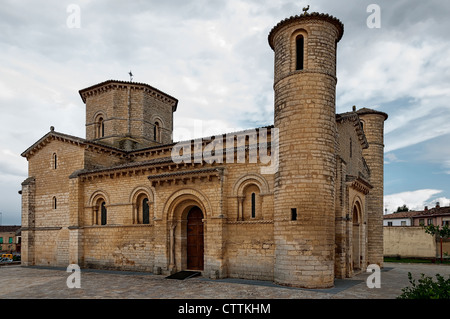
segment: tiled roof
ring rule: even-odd
[[[407,218],[411,218],[428,217],[445,216],[450,215],[450,207],[436,207],[421,211],[414,211],[402,212],[385,215],[382,217],[385,219],[392,219]]]
[[[411,218],[417,215],[418,212],[416,211],[410,211],[406,212],[402,212],[394,213],[386,215],[383,216],[384,219],[394,219],[407,218]]]
[[[435,216],[450,215],[450,207],[435,207],[427,210],[421,211],[419,211],[416,217],[420,217]]]
[[[21,227],[22,226],[17,226],[13,225],[15,226],[0,226],[0,233],[5,232],[14,232],[18,231]]]
[[[58,139],[82,145],[88,144],[99,148],[109,150],[120,153],[125,153],[123,150],[110,146],[92,141],[89,141],[83,138],[78,137],[58,132],[52,130],[49,132],[32,145],[20,155],[26,157],[29,153],[33,151],[41,145],[46,143],[52,139]]]

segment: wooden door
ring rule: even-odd
[[[203,270],[204,262],[204,246],[203,225],[203,221],[202,223],[203,216],[202,212],[199,207],[195,206],[189,211],[187,219],[188,219],[187,224],[187,268],[195,270]]]

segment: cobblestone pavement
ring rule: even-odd
[[[362,273],[351,279],[337,280],[333,289],[311,290],[278,286],[268,282],[227,279],[221,280],[212,280],[202,277],[196,277],[184,280],[167,279],[163,276],[144,273],[96,270],[81,270],[81,288],[68,289],[66,282],[70,275],[65,269],[53,268],[10,266],[0,267],[0,299],[39,299],[43,298],[52,299],[114,299],[118,298],[123,299],[133,298],[140,299],[150,298],[175,299],[284,299],[288,298],[305,299],[394,299],[401,293],[401,289],[409,285],[407,274],[411,272],[414,278],[418,279],[422,273],[433,277],[438,273],[446,277],[450,275],[450,266],[435,264],[415,264],[385,263],[384,268],[381,272],[381,288],[368,289],[366,281],[370,273]]]

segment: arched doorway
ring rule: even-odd
[[[352,254],[353,252],[353,270],[357,270],[361,269],[361,239],[360,218],[360,212],[358,208],[359,205],[355,205],[353,208],[353,217],[352,215],[353,225],[352,231],[353,235],[353,244],[352,242],[353,249]]]
[[[203,270],[204,264],[204,243],[203,218],[203,214],[201,210],[198,206],[193,206],[190,210],[187,216],[187,269],[198,270]]]

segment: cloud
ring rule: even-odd
[[[399,162],[407,162],[404,160],[402,160],[398,158],[397,157],[394,153],[391,152],[384,155],[384,164],[387,164]]]
[[[23,162],[19,154],[8,149],[0,149],[0,176],[10,175],[23,177],[27,175],[27,171],[26,166]]]
[[[338,110],[347,111],[351,109],[351,105],[365,106],[381,110],[389,114],[389,118],[385,125],[386,153],[414,145],[450,133],[449,119],[450,107],[448,103],[450,75],[450,57],[447,53],[450,49],[450,43],[441,30],[443,26],[450,28],[450,22],[444,16],[450,11],[449,6],[442,7],[435,1],[424,3],[416,2],[413,9],[408,1],[380,2],[382,23],[381,29],[368,29],[363,23],[355,24],[348,28],[346,23],[346,34],[339,45],[338,62],[338,77],[337,102]]]
[[[405,205],[411,210],[423,210],[425,205],[429,205],[431,198],[436,195],[442,193],[442,190],[428,189],[422,189],[420,190],[412,191],[408,191],[384,196],[384,206],[386,210],[390,213],[394,212],[399,207]],[[442,203],[447,203],[450,201],[444,197],[441,198]]]
[[[84,106],[78,94],[78,90],[109,79],[128,80],[129,69],[133,71],[134,81],[147,83],[179,99],[178,109],[174,116],[174,129],[180,140],[190,132],[194,138],[195,121],[202,121],[203,129],[202,136],[273,124],[273,52],[268,45],[267,36],[271,28],[284,18],[300,13],[307,1],[294,2],[290,0],[170,1],[142,1],[124,2],[99,0],[37,2],[29,0],[19,1],[5,0],[0,13],[0,59],[5,62],[0,67],[0,111],[0,149],[19,154],[47,132],[51,124],[60,132],[84,137]],[[422,160],[438,164],[441,173],[450,173],[449,155],[443,146],[450,135],[448,97],[450,93],[450,44],[448,39],[450,4],[435,0],[425,2],[416,0],[377,1],[381,8],[382,29],[369,29],[366,24],[368,2],[357,0],[346,1],[316,0],[310,11],[326,12],[339,18],[345,24],[345,35],[339,44],[338,65],[337,110],[347,112],[353,105],[377,108],[390,114],[385,127],[386,163],[394,163],[405,159],[398,150],[420,144],[423,149]],[[0,165],[19,179],[20,172],[26,171],[26,159],[12,159],[10,155],[0,151]],[[72,3],[79,3],[81,11],[81,29],[71,29],[66,26],[67,6]],[[443,188],[442,184],[430,187]]]

